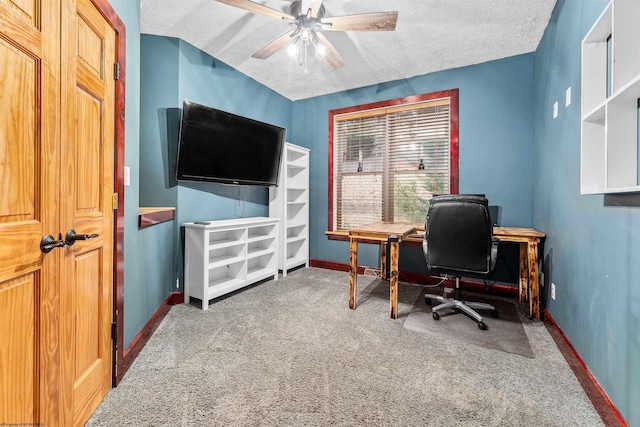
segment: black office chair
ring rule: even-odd
[[[440,312],[447,309],[458,309],[476,321],[481,330],[488,329],[482,318],[474,309],[490,310],[493,317],[497,317],[498,313],[492,304],[463,301],[460,285],[460,277],[480,278],[485,279],[489,277],[496,265],[498,239],[492,237],[493,229],[489,212],[487,199],[482,195],[469,195],[453,194],[434,196],[431,200],[426,220],[426,230],[423,243],[423,250],[429,272],[441,275],[450,275],[455,277],[456,283],[452,299],[437,295],[425,295],[425,302],[430,305],[433,298],[444,302],[432,308],[432,317],[436,320],[440,319]]]

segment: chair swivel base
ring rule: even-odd
[[[483,318],[473,309],[487,310],[491,310],[491,316],[495,318],[500,315],[493,305],[487,303],[475,302],[468,302],[461,299],[459,288],[455,288],[454,291],[454,299],[449,299],[436,295],[425,295],[425,302],[429,305],[431,305],[431,298],[433,298],[444,302],[432,308],[432,316],[434,320],[439,320],[441,315],[437,312],[447,309],[452,309],[461,311],[466,314],[477,322],[479,329],[486,330],[488,326],[484,323]]]
[[[443,302],[447,302],[452,300],[450,294],[454,292],[455,288],[444,287],[442,295],[432,294],[426,294],[424,295],[425,303],[428,305],[432,305],[432,301],[430,300],[435,300]]]

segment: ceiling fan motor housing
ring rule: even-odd
[[[295,17],[300,20],[307,17],[307,10],[302,11],[302,0],[294,0],[289,7],[288,12],[290,15]],[[321,5],[316,17],[315,17],[314,21],[320,21],[324,17],[325,13],[325,9],[324,5]]]

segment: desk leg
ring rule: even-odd
[[[358,242],[355,238],[350,238],[350,266],[349,289],[349,308],[356,310],[356,300],[357,278],[357,262]]]
[[[383,280],[387,280],[386,274],[387,268],[386,264],[387,252],[387,243],[385,242],[381,242],[380,246],[381,266],[381,279]]]
[[[540,320],[539,292],[538,251],[538,246],[536,242],[528,242],[528,260],[529,272],[528,276],[529,292],[529,311],[531,316],[536,320]]]
[[[528,283],[529,278],[528,257],[527,243],[520,243],[519,246],[519,302],[526,302],[528,297],[529,289]]]
[[[390,250],[390,318],[397,319],[398,278],[398,269],[399,247],[399,240],[397,236],[390,236],[389,240]]]

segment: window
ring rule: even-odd
[[[430,199],[433,194],[458,193],[458,89],[450,90],[329,111],[329,231],[343,230],[359,225],[381,221],[404,222],[424,222]]]

